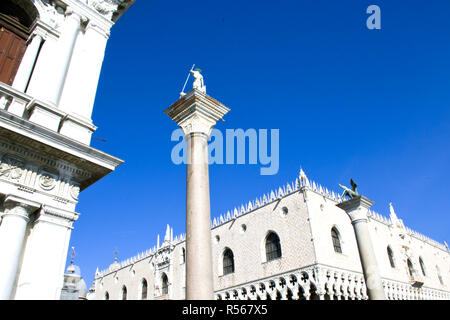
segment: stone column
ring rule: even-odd
[[[49,93],[49,100],[58,106],[63,90],[65,81],[69,67],[77,37],[80,29],[82,17],[77,13],[75,13],[72,9],[68,8],[66,11],[66,18],[61,31],[61,36],[58,40],[57,55],[54,62],[53,69],[54,70],[53,77],[49,84],[51,87]]]
[[[385,300],[385,296],[380,274],[368,227],[368,220],[367,215],[368,209],[372,206],[374,202],[363,196],[359,196],[347,201],[337,204],[337,206],[345,211],[349,216],[353,225],[363,271],[369,299],[374,300]]]
[[[16,89],[20,91],[25,92],[28,83],[34,66],[37,59],[38,53],[41,45],[43,41],[43,37],[38,34],[34,34],[31,40],[28,45],[24,56],[21,62],[17,73],[12,86]]]
[[[214,296],[212,263],[210,201],[209,188],[208,157],[208,142],[211,131],[216,122],[230,110],[222,104],[198,90],[194,89],[180,99],[164,112],[183,129],[188,150],[187,155],[186,237],[186,300],[212,300]]]
[[[30,214],[32,211],[37,209],[38,204],[14,197],[8,196],[5,201],[5,213],[3,214],[2,221],[0,228],[0,300],[7,300],[11,298],[18,272],[18,268],[21,255]]]

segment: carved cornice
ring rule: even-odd
[[[69,221],[74,222],[79,218],[79,213],[73,212],[68,211],[44,205],[42,208],[43,208],[44,214],[49,215],[60,218],[62,218]]]

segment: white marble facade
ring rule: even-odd
[[[297,299],[301,300],[316,299],[368,299],[354,232],[348,215],[336,206],[341,200],[339,195],[307,179],[303,171],[295,181],[213,219],[211,231],[211,239],[213,252],[214,288],[216,299],[228,300],[241,299],[259,300],[272,299]],[[450,299],[450,253],[445,246],[405,227],[391,206],[390,218],[385,217],[369,210],[369,228],[382,280],[386,298],[391,299]],[[93,286],[89,295],[89,299],[185,299],[185,235],[173,237],[173,230],[168,227],[163,241],[147,251],[120,263],[116,262],[103,271],[96,272]],[[281,256],[267,262],[266,239],[273,232],[280,238]],[[230,273],[229,260],[224,261],[224,254],[228,248],[233,252],[234,271]],[[335,248],[331,235],[332,229],[337,231],[340,250]],[[392,254],[392,266],[388,254],[388,247]],[[408,260],[413,267],[410,272]]]
[[[60,299],[68,247],[73,224],[80,215],[75,211],[80,192],[114,170],[123,161],[89,146],[92,134],[96,129],[91,118],[96,91],[106,46],[111,28],[120,16],[133,4],[133,0],[1,0],[6,8],[13,8],[13,14],[5,12],[8,16],[21,15],[29,24],[20,27],[29,38],[25,40],[24,55],[18,61],[19,65],[12,84],[0,83],[0,299]]]

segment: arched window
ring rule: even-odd
[[[341,242],[339,233],[335,227],[334,226],[331,230],[331,235],[334,248],[334,251],[338,253],[342,253]]]
[[[125,285],[122,287],[122,300],[127,300],[127,289]]]
[[[106,290],[105,294],[104,298],[106,299],[104,300],[109,300],[110,298],[109,299],[109,294]]]
[[[441,285],[444,285],[442,277],[440,273],[440,270],[438,266],[436,264],[436,269],[438,277],[439,280]]]
[[[142,289],[141,298],[142,300],[146,300],[147,299],[148,285],[146,279],[144,279],[146,278],[142,279]]]
[[[389,245],[387,248],[387,253],[389,258],[390,264],[392,268],[395,268],[395,264],[394,255],[392,250]]]
[[[415,271],[412,263],[410,259],[408,259],[407,262],[409,274],[412,277],[414,277],[415,273]]]
[[[162,295],[167,295],[168,293],[168,288],[169,284],[167,275],[164,272],[161,279],[162,283]]]
[[[267,261],[271,261],[275,259],[281,258],[282,255],[281,248],[280,240],[277,234],[273,232],[272,232],[267,236],[265,244],[266,254],[266,259]]]
[[[182,248],[182,263],[185,263],[186,261],[186,252],[185,248]]]
[[[426,270],[425,265],[423,261],[422,257],[419,257],[419,262],[421,269],[423,275],[426,276]]]
[[[234,256],[232,250],[228,248],[226,248],[223,255],[223,275],[234,273]]]

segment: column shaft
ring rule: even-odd
[[[203,133],[192,133],[186,136],[188,151],[187,178],[187,198],[186,221],[186,252],[187,256],[186,271],[186,298],[189,300],[209,300],[213,299],[213,283],[212,260],[211,237],[210,206],[208,159],[208,136]]]
[[[24,56],[22,60],[15,78],[12,86],[16,89],[20,91],[25,92],[27,86],[34,66],[37,59],[38,54],[41,44],[43,40],[42,36],[36,34],[32,39],[27,48]]]
[[[80,29],[81,20],[80,16],[72,12],[67,15],[65,23],[62,30],[60,39],[58,41],[58,55],[55,60],[54,65],[54,78],[50,80],[53,85],[49,94],[50,101],[58,105],[63,91],[65,81],[69,67],[77,37]]]
[[[367,223],[367,219],[362,220],[357,220],[352,222],[354,229],[362,266],[364,274],[368,295],[371,300],[384,300],[385,298],[384,291],[373,247]]]
[[[19,262],[24,241],[28,221],[29,221],[27,209],[18,205],[9,211],[3,216],[0,228],[0,300],[7,300],[11,298],[11,296],[17,275]]]

